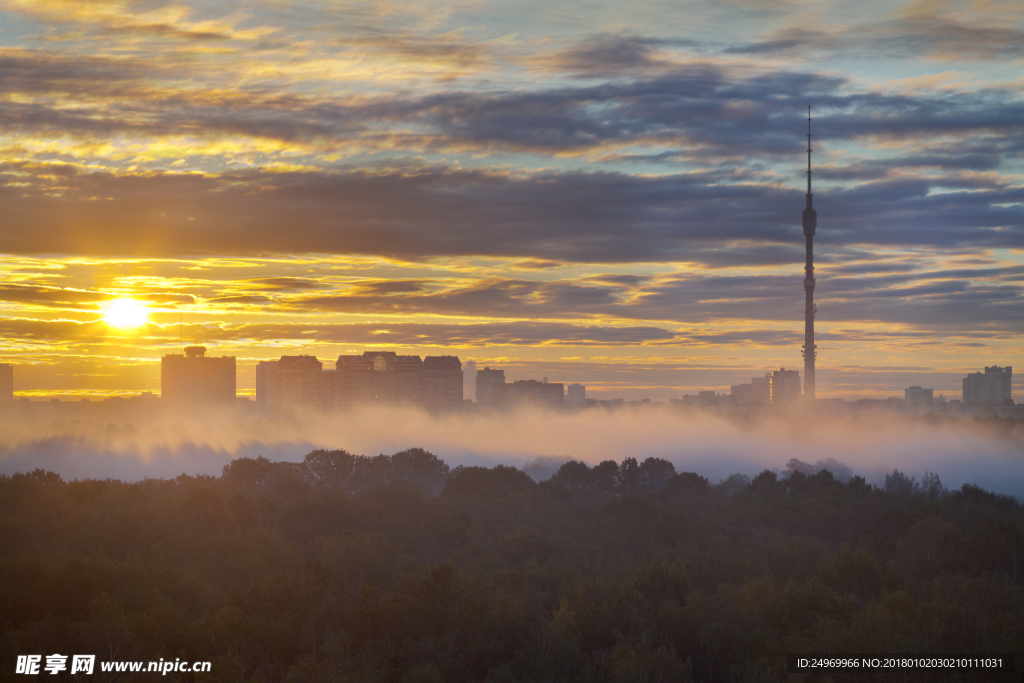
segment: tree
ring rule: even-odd
[[[433,495],[439,494],[443,487],[446,479],[450,473],[450,467],[435,455],[421,448],[412,448],[391,455],[391,475],[393,480],[405,480],[421,486],[424,490]]]
[[[709,481],[704,477],[692,472],[683,472],[675,475],[669,478],[663,491],[663,495],[685,497],[703,494],[710,490],[711,486]]]
[[[886,475],[885,479],[884,490],[891,495],[902,497],[908,497],[918,492],[919,486],[914,477],[909,477],[897,469],[894,469],[892,473]]]
[[[317,449],[306,455],[300,467],[304,480],[315,486],[337,492],[353,493],[354,475],[359,457],[353,455],[342,449],[334,450]]]
[[[474,467],[459,467],[454,470],[445,485],[442,494],[444,496],[502,496],[535,488],[536,484],[527,474],[515,468],[497,464],[494,468]]]
[[[735,473],[718,484],[715,488],[721,493],[726,496],[732,496],[733,494],[746,488],[751,482],[750,477],[741,473]]]
[[[585,493],[592,492],[594,480],[591,469],[585,463],[573,460],[563,464],[549,480],[553,484],[574,492]]]
[[[605,497],[613,495],[616,491],[617,486],[619,479],[619,472],[620,468],[619,464],[612,460],[606,460],[601,462],[592,469],[594,492],[599,495]]]
[[[276,484],[291,481],[301,481],[301,471],[296,464],[285,462],[273,462],[262,456],[255,459],[244,457],[233,460],[222,469],[222,479],[230,486],[245,490],[254,491],[266,490]]]
[[[641,489],[639,466],[637,460],[631,457],[626,457],[622,462],[618,469],[616,481],[615,490],[620,495],[639,492]]]
[[[938,474],[928,471],[922,476],[921,488],[922,492],[932,500],[936,500],[946,493]]]
[[[785,487],[779,480],[776,472],[766,469],[753,478],[750,484],[749,489],[752,496],[757,497],[771,496],[781,494],[785,492]]]
[[[653,457],[649,457],[640,464],[638,471],[638,487],[640,491],[647,493],[656,493],[663,489],[669,480],[675,473],[675,469],[670,461]]]

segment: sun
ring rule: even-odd
[[[141,327],[147,323],[150,311],[145,305],[132,299],[124,298],[111,301],[103,306],[104,319],[109,326],[122,329],[129,329]]]

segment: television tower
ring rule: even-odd
[[[813,203],[813,196],[811,188],[812,173],[811,168],[811,108],[808,104],[808,139],[807,150],[808,160],[806,206],[802,214],[802,226],[806,241],[806,257],[804,287],[805,291],[805,341],[802,351],[804,359],[804,398],[808,401],[815,400],[815,370],[816,348],[814,341],[814,320],[816,311],[813,298],[815,285],[813,258],[813,237],[816,231],[817,218]]]

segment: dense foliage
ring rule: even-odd
[[[0,629],[3,667],[23,653],[95,653],[101,660],[212,659],[213,673],[194,680],[293,681],[742,681],[829,680],[784,672],[786,652],[1024,652],[1024,511],[1015,500],[968,485],[950,493],[933,474],[921,483],[894,471],[880,490],[856,476],[842,483],[826,468],[807,475],[798,460],[785,479],[768,470],[751,480],[738,474],[718,485],[659,460],[564,464],[550,480],[538,484],[517,468],[449,467],[430,453],[415,448],[392,456],[360,457],[341,451],[314,451],[298,464],[236,459],[217,477],[183,475],[174,480],[65,482],[44,470],[0,478]],[[991,680],[971,677],[914,674],[869,680]]]

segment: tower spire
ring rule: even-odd
[[[811,107],[809,103],[808,108],[808,131],[807,136],[808,140],[807,151],[808,160],[807,181],[807,191],[808,209],[812,206],[811,200],[812,194],[812,182],[811,155],[812,151],[811,142]]]
[[[815,234],[817,221],[816,212],[813,206],[811,157],[812,150],[811,141],[811,107],[808,103],[808,134],[807,154],[808,158],[806,206],[802,214],[802,225],[806,243],[806,256],[804,286],[805,292],[805,341],[802,351],[804,359],[804,397],[809,401],[814,401],[816,392],[815,371],[816,347],[814,341],[814,326],[815,310],[813,294],[815,286],[813,256],[813,238]]]

